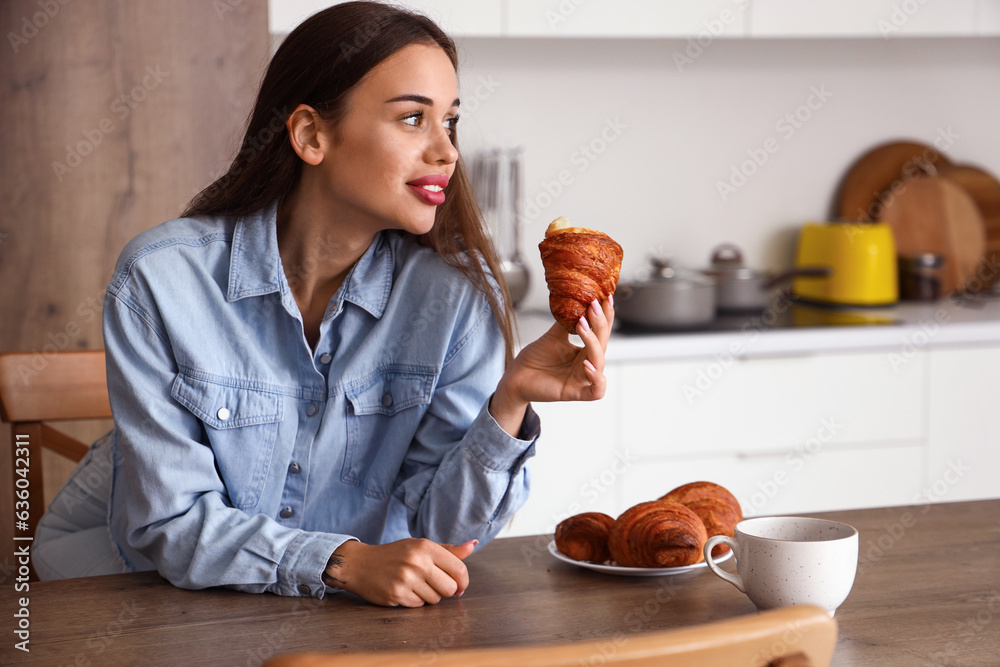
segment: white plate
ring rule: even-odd
[[[694,565],[664,568],[640,568],[601,564],[585,561],[574,560],[558,550],[554,540],[549,543],[548,550],[556,558],[569,564],[603,573],[626,576],[663,576],[680,574],[694,571],[707,567],[707,563],[703,561]],[[727,553],[715,559],[717,563],[726,561],[733,556],[731,548]]]

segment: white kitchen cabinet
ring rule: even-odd
[[[456,36],[487,37],[500,37],[503,32],[503,0],[394,0],[394,4],[415,10],[427,15],[440,25],[449,35]],[[280,35],[287,34],[306,18],[319,10],[338,4],[347,0],[269,0],[269,13],[270,33]]]
[[[935,2],[931,0],[840,0],[836,2],[803,2],[799,0],[752,0],[750,14],[750,36],[756,38],[785,37],[927,37],[972,36],[980,33],[978,18],[987,5],[995,4],[995,0],[950,0],[946,2]]]
[[[559,403],[536,406],[543,420],[530,500],[504,534],[550,533],[559,519],[576,512],[601,511],[614,516],[635,503],[656,498],[681,484],[702,479],[719,483],[734,491],[748,516],[1000,497],[1000,302],[990,301],[971,306],[957,303],[902,304],[895,309],[902,323],[891,327],[810,328],[768,331],[750,343],[741,332],[695,335],[627,336],[615,334],[609,346],[608,395],[602,402],[586,404]],[[519,325],[530,341],[552,323],[548,315],[521,314]]]
[[[535,406],[544,423],[532,469],[532,491],[528,502],[502,534],[508,536],[551,532],[561,518],[584,511],[599,511],[615,516],[637,502],[654,499],[681,484],[704,479],[722,484],[737,494],[747,515],[816,511],[909,503],[927,486],[926,411],[927,355],[920,352],[903,360],[887,351],[722,360],[718,358],[675,361],[631,361],[608,364],[609,394],[598,403],[554,403]],[[685,386],[702,393],[685,394]]]
[[[678,0],[670,3],[659,0],[397,0],[393,3],[423,12],[439,23],[449,34],[456,37],[621,38],[671,38],[696,40],[702,48],[716,38],[823,38],[968,37],[1000,35],[1000,2],[996,0],[843,0],[823,3],[798,0]],[[284,36],[310,14],[345,0],[269,0],[270,33]]]
[[[625,365],[622,371],[622,436],[641,458],[653,458],[666,455],[759,454],[786,450],[817,439],[822,444],[920,441],[924,436],[924,357],[917,356],[905,363],[893,364],[888,353],[875,352],[741,359],[730,357]]]
[[[976,10],[976,33],[980,36],[1000,36],[1000,0],[978,0]]]
[[[425,14],[439,24],[449,35],[467,37],[500,37],[503,33],[503,0],[406,0],[405,2],[397,3]]]
[[[506,0],[507,24],[506,35],[512,37],[604,37],[635,38],[640,37],[679,38],[698,37],[709,41],[717,37],[737,37],[746,35],[746,2],[738,0],[677,0],[670,2],[659,0],[535,0]]]
[[[926,493],[932,500],[943,502],[1000,497],[1000,410],[997,406],[1000,399],[1000,347],[969,347],[952,349],[934,349],[929,352],[929,368],[930,408],[928,430],[929,467]]]

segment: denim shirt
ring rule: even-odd
[[[129,570],[155,569],[182,589],[224,585],[244,591],[322,597],[327,589],[320,578],[330,556],[347,538],[380,544],[411,536],[451,543],[491,540],[528,496],[526,465],[539,432],[538,418],[529,407],[518,439],[505,433],[486,409],[504,366],[503,337],[484,295],[436,254],[402,232],[379,232],[328,305],[315,349],[310,348],[278,253],[275,208],[244,218],[196,218],[171,220],[137,236],[123,251],[106,295],[104,326],[109,390],[115,425],[110,452],[114,463],[109,514],[112,543]]]

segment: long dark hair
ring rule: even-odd
[[[316,13],[293,30],[281,44],[266,70],[240,149],[227,172],[193,198],[181,217],[208,215],[245,216],[287,199],[299,181],[302,163],[290,144],[285,122],[299,103],[313,107],[325,121],[334,124],[342,117],[350,92],[374,67],[404,47],[416,43],[436,44],[446,53],[457,72],[458,60],[455,43],[432,20],[419,14],[376,2],[347,2]],[[504,336],[507,363],[513,358],[514,340],[513,311],[495,247],[485,228],[464,164],[460,156],[446,191],[446,202],[437,208],[433,230],[416,238],[419,244],[429,247],[465,275],[470,282],[486,296]],[[493,287],[485,263],[500,293]],[[451,138],[457,149],[457,137],[454,131]]]

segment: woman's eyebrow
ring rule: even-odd
[[[386,103],[391,103],[404,101],[413,102],[427,106],[432,106],[433,102],[431,99],[425,96],[414,94],[405,94],[386,100]],[[460,106],[460,101],[457,97],[453,102],[451,106]]]

